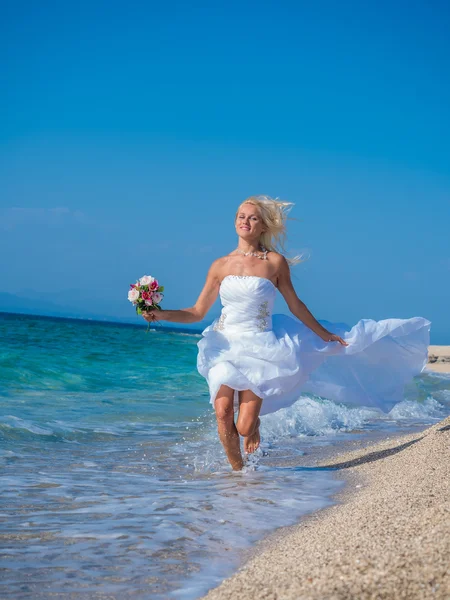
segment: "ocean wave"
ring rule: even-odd
[[[20,442],[31,441],[32,439],[53,442],[84,442],[107,441],[114,439],[125,434],[123,427],[113,427],[93,425],[92,427],[76,427],[72,424],[67,423],[60,421],[54,421],[42,423],[38,423],[28,419],[24,419],[13,415],[7,415],[0,418],[0,437],[5,441],[15,441]]]
[[[361,429],[372,423],[397,421],[399,425],[407,421],[416,421],[421,420],[425,423],[442,418],[447,414],[446,407],[434,397],[430,395],[423,401],[405,400],[396,405],[389,413],[384,413],[380,410],[364,407],[350,407],[327,400],[303,396],[292,406],[263,417],[264,437],[266,441],[274,441],[278,439],[300,436],[319,436],[330,435],[340,432],[347,432]],[[450,393],[443,390],[442,395]]]

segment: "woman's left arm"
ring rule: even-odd
[[[283,296],[292,314],[300,320],[323,340],[327,342],[337,341],[342,345],[346,346],[349,344],[339,336],[330,332],[319,323],[312,314],[307,307],[298,297],[292,284],[289,266],[285,258],[280,255],[280,264],[278,272],[278,289]]]

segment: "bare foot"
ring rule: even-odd
[[[250,454],[255,452],[258,448],[260,444],[260,433],[259,429],[260,423],[259,417],[257,421],[256,427],[253,434],[244,438],[244,451]]]
[[[244,465],[244,460],[243,462],[242,457],[240,461],[230,461],[230,465],[231,465],[233,471],[241,471]]]

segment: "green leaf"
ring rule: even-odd
[[[164,290],[164,286],[160,286],[157,291],[159,292],[163,292]]]

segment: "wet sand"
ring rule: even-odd
[[[432,599],[446,600],[450,599],[450,417],[423,431],[403,436],[394,435],[373,446],[342,454],[321,464],[323,468],[336,469],[336,477],[344,479],[348,483],[336,499],[338,503],[303,520],[297,525],[256,546],[257,552],[238,573],[207,594],[207,600],[255,599],[330,600],[422,600]]]
[[[443,373],[450,373],[450,346],[442,346],[430,345],[428,349],[428,362],[426,368],[433,371]]]

